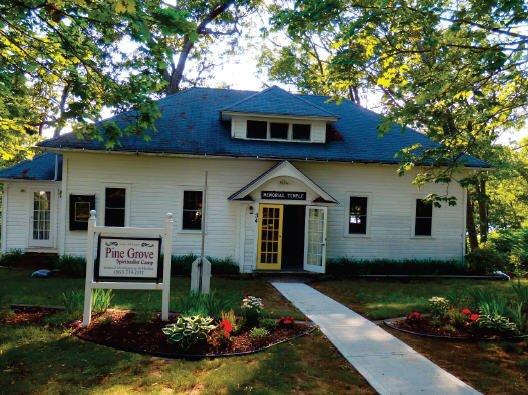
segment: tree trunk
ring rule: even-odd
[[[182,80],[186,62],[191,51],[194,46],[194,42],[187,35],[184,39],[182,48],[175,68],[173,68],[170,78],[170,83],[168,87],[168,93],[174,93],[179,91]],[[196,32],[198,35],[207,34],[207,25],[228,9],[234,2],[234,0],[226,0],[217,6],[208,13],[197,27]]]
[[[479,219],[479,224],[480,242],[484,243],[487,241],[489,229],[488,206],[488,198],[486,190],[486,181],[483,179],[478,179],[478,192],[477,196]]]
[[[473,202],[472,197],[469,191],[467,193],[467,206],[466,208],[467,212],[466,219],[467,225],[467,229],[469,244],[471,251],[475,250],[479,246],[473,211]]]

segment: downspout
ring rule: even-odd
[[[2,197],[2,211],[1,216],[2,214],[1,235],[1,249],[3,253],[7,253],[7,212],[8,198],[7,194],[8,188],[8,183],[4,182],[3,186]]]
[[[54,177],[53,181],[57,181],[58,179],[58,154],[56,154],[55,157],[55,168]]]

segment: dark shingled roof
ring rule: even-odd
[[[157,131],[149,132],[150,142],[139,136],[128,136],[120,140],[120,144],[112,151],[244,157],[255,157],[286,160],[308,160],[395,164],[400,162],[394,155],[402,149],[418,143],[425,147],[431,147],[437,145],[426,136],[410,129],[405,129],[395,126],[381,138],[377,130],[380,120],[380,115],[365,109],[354,103],[345,99],[337,103],[326,96],[308,95],[295,95],[282,91],[293,98],[314,106],[314,111],[319,108],[339,118],[328,131],[327,143],[312,143],[265,141],[238,139],[231,137],[230,122],[221,120],[220,112],[231,107],[240,109],[246,98],[248,103],[254,103],[253,99],[262,96],[251,91],[204,88],[192,88],[176,94],[168,96],[158,101],[162,116],[156,120]],[[68,149],[105,150],[104,144],[99,141],[78,139],[74,134],[70,133],[39,143],[42,148]],[[487,163],[467,155],[463,159],[466,166],[473,167],[488,167]],[[130,121],[130,113],[123,113],[110,118],[122,127]],[[278,88],[264,91],[275,94]]]
[[[57,176],[58,180],[61,180],[62,172],[62,155],[53,153],[45,153],[36,156],[30,160],[25,160],[11,167],[0,170],[0,179],[40,180],[52,181],[55,180],[55,174],[56,159],[58,159],[58,167]]]
[[[292,94],[276,86],[274,86],[249,96],[222,109],[222,111],[241,113],[250,113],[272,115],[311,117],[338,118],[336,115],[304,99],[297,95]]]

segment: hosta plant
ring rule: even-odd
[[[194,316],[180,316],[175,323],[166,326],[161,330],[168,338],[168,342],[176,344],[182,348],[187,349],[196,344],[206,340],[209,333],[217,327],[213,323],[213,317],[196,315]]]
[[[517,325],[509,320],[508,318],[500,315],[481,314],[477,321],[479,328],[506,333],[517,333],[518,331]]]

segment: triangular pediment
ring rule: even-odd
[[[278,178],[285,178],[292,179],[298,184],[303,185],[307,189],[314,194],[315,198],[311,201],[314,203],[338,204],[337,200],[325,191],[288,161],[283,161],[278,163],[256,178],[238,191],[231,195],[228,199],[235,201],[252,201],[251,194],[267,184]]]

